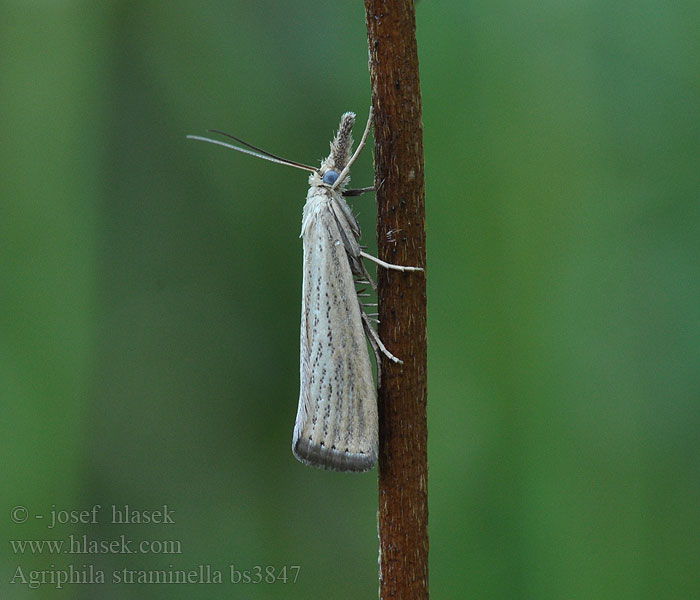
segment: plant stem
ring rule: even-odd
[[[427,466],[426,308],[425,272],[407,273],[378,269],[379,334],[391,352],[403,360],[403,365],[395,365],[382,356],[382,380],[378,396],[379,410],[378,513],[380,598],[428,599]],[[401,265],[425,267],[425,201],[420,94],[413,0],[365,0],[374,123],[378,253],[382,260]]]

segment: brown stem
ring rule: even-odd
[[[378,269],[380,336],[392,353],[403,360],[403,365],[396,365],[382,357],[382,383],[379,393],[379,461],[378,465],[380,598],[428,599],[426,359],[426,299],[425,276],[422,272],[405,273]],[[379,257],[388,262],[410,266],[425,266],[424,189],[421,108],[413,0],[365,0],[375,139],[375,180],[378,210],[377,227]]]

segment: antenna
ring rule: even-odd
[[[222,141],[195,135],[187,135],[186,138],[206,142],[232,149],[242,153],[273,162],[305,170],[314,173],[318,173],[317,169],[292,160],[288,160],[261,149],[233,135],[217,130],[208,130],[209,132],[223,135],[232,139],[247,147],[243,148]]]

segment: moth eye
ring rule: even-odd
[[[329,185],[330,185],[334,184],[336,180],[337,180],[339,175],[336,171],[332,170],[327,170],[324,174],[322,178],[323,183]]]

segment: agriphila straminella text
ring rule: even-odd
[[[198,136],[189,138],[213,143],[264,159],[310,171],[309,188],[303,211],[301,234],[303,241],[303,271],[300,352],[300,392],[292,445],[293,455],[304,464],[331,470],[360,472],[370,470],[376,461],[378,449],[378,424],[376,390],[365,340],[366,336],[377,357],[378,378],[380,374],[380,352],[396,363],[402,362],[387,350],[373,327],[362,300],[365,294],[356,289],[356,284],[377,287],[362,262],[366,258],[383,268],[401,271],[421,271],[419,267],[406,267],[387,263],[364,252],[359,244],[360,228],[344,196],[357,195],[375,188],[347,189],[350,168],[364,146],[371,127],[372,109],[360,141],[353,154],[351,130],[356,116],[351,111],[342,115],[337,133],[330,145],[330,153],[318,169],[273,155],[228,134],[216,131],[243,144],[245,148]]]

